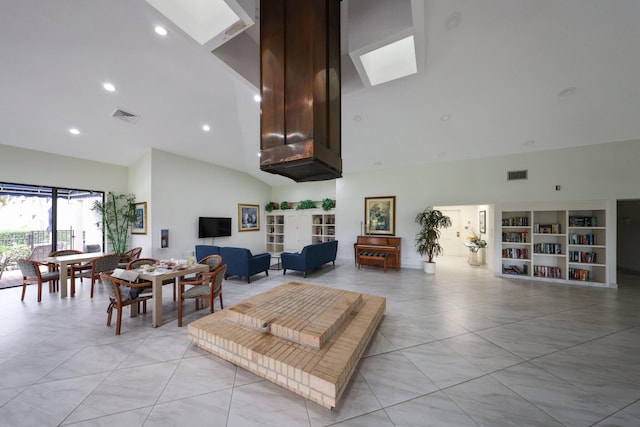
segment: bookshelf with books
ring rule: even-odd
[[[584,284],[599,286],[607,286],[606,210],[603,204],[598,202],[578,202],[571,204],[533,204],[531,210],[523,210],[519,208],[502,210],[502,239],[501,246],[502,276],[507,277],[515,276],[554,282]],[[590,209],[597,205],[599,209]],[[573,209],[576,205],[580,209]]]
[[[606,210],[568,210],[568,279],[572,282],[585,282],[606,283]]]
[[[284,251],[284,215],[281,213],[274,213],[266,213],[266,248],[267,252],[277,253]]]
[[[531,211],[504,211],[502,214],[502,226],[501,230],[502,234],[501,244],[502,256],[502,273],[505,275],[531,277],[531,256],[532,252],[531,241]]]
[[[537,210],[533,212],[533,273],[534,277],[541,277],[549,279],[566,279],[566,238],[567,210]]]
[[[326,212],[311,215],[312,217],[312,243],[320,243],[335,240],[335,214]]]

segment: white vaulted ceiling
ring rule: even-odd
[[[592,144],[640,138],[640,2],[635,0],[343,0],[343,40],[342,156],[345,173]],[[0,144],[9,145],[129,166],[151,147],[247,172],[272,185],[293,182],[259,171],[259,104],[252,99],[258,93],[257,8],[254,0],[226,1],[242,8],[245,29],[224,40],[201,44],[144,0],[85,1],[0,0]],[[417,74],[370,87],[357,58],[364,52],[412,34],[416,38]],[[117,108],[139,116],[134,124],[110,117]],[[158,24],[169,32],[164,38],[153,31]],[[110,81],[117,90],[108,93],[101,85]],[[80,135],[69,134],[69,128],[78,128]],[[210,132],[202,131],[203,124],[210,125]]]

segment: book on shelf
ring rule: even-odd
[[[597,227],[597,217],[593,216],[569,216],[569,227]]]

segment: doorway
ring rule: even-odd
[[[493,269],[493,248],[495,247],[493,235],[493,205],[456,205],[454,206],[439,206],[433,208],[439,210],[451,218],[452,226],[442,230],[441,235],[440,243],[443,248],[443,257],[461,260],[471,268],[486,268]],[[480,265],[477,265],[478,258],[474,257],[474,266],[467,261],[470,257],[470,248],[464,244],[469,242],[469,238],[474,235],[486,241],[487,245],[479,255],[481,260]]]
[[[640,239],[640,200],[617,200],[617,245],[616,249],[617,259],[617,282],[619,286],[636,286],[640,287],[640,269],[637,257],[637,243]]]

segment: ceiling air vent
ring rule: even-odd
[[[519,171],[508,171],[508,180],[524,180],[528,179],[528,171],[526,170],[521,170]]]
[[[113,117],[120,120],[133,124],[140,118],[140,116],[123,110],[121,109],[117,109],[110,115]]]

